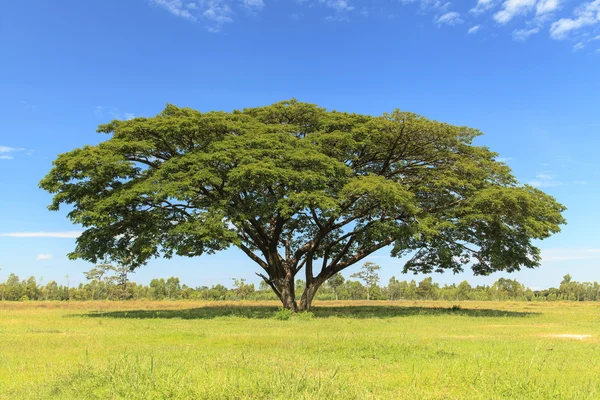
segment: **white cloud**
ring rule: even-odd
[[[81,235],[81,231],[65,231],[61,232],[20,232],[4,233],[0,233],[0,237],[5,237],[28,238],[76,238]]]
[[[556,10],[560,7],[562,0],[538,0],[537,4],[536,5],[536,14],[539,15],[550,13]]]
[[[355,7],[349,4],[349,2],[344,0],[319,0],[319,2],[336,11],[341,12],[346,12],[354,10]]]
[[[12,154],[10,153],[20,152],[26,150],[23,148],[14,148],[6,146],[1,146],[0,144],[0,160],[9,160],[14,158]]]
[[[557,248],[553,249],[542,249],[541,252],[542,261],[545,262],[568,261],[577,260],[587,260],[600,259],[600,248]]]
[[[585,46],[586,45],[582,42],[579,42],[573,46],[573,50],[576,51],[582,50]]]
[[[110,118],[122,120],[130,120],[136,117],[135,113],[123,112],[122,114],[118,108],[112,107],[108,109],[102,106],[97,106],[94,108],[94,112],[96,115],[103,116],[106,112]]]
[[[246,11],[252,15],[256,15],[258,11],[262,9],[265,5],[264,0],[241,0],[241,2]]]
[[[243,9],[248,10],[252,16],[257,11],[265,7],[265,0],[198,0],[194,1],[184,0],[148,0],[153,4],[162,8],[168,11],[175,16],[194,22],[205,22],[205,28],[210,32],[219,32],[224,24],[233,22],[233,17],[235,13],[234,8]],[[346,1],[340,0],[320,0],[335,8],[349,7]]]
[[[50,254],[39,254],[36,256],[36,260],[49,260],[53,258],[54,257]]]
[[[451,10],[454,2],[442,0],[398,0],[396,5],[417,5],[422,13],[432,13],[435,25],[456,25],[470,20],[471,27],[466,31],[470,35],[479,32],[484,24],[474,24],[475,18],[489,11],[494,21],[501,25],[507,24],[520,16],[530,15],[525,25],[512,30],[513,39],[517,41],[525,41],[532,35],[539,33],[544,26],[554,20],[550,28],[550,36],[555,39],[564,39],[577,30],[600,23],[600,0],[587,0],[573,11],[573,16],[557,19],[556,14],[563,9],[566,0],[470,0],[472,7],[463,13]],[[264,0],[146,0],[151,4],[166,10],[175,16],[194,22],[202,23],[209,32],[219,32],[227,24],[231,23],[240,16],[255,15],[269,3]],[[319,7],[329,9],[331,14],[324,16],[325,21],[349,21],[353,12],[364,16],[373,15],[375,4],[380,7],[379,2],[363,2],[356,0],[293,0],[297,5],[305,7]],[[580,50],[588,42],[592,32],[584,33],[575,38],[582,44],[575,44],[574,51]],[[99,114],[104,113],[111,113],[111,109],[97,106],[95,112]],[[392,17],[397,15],[397,10],[389,9],[383,14]],[[119,113],[119,118],[130,118],[128,113]],[[298,13],[294,13],[292,17],[297,19]]]
[[[478,0],[476,6],[469,11],[469,12],[474,14],[476,15],[481,14],[489,10],[494,7],[496,3],[495,0]]]
[[[460,18],[460,14],[457,12],[448,12],[437,18],[436,22],[437,24],[441,24],[454,25],[462,23],[464,21]]]
[[[476,25],[470,28],[469,28],[467,33],[470,34],[476,34],[474,33],[478,32],[481,27],[481,25]]]
[[[263,0],[242,0],[242,4],[247,8],[261,8],[265,5]]]
[[[197,21],[197,17],[196,17],[188,10],[195,9],[196,4],[192,2],[185,2],[181,0],[151,0],[152,3],[165,9],[175,16],[183,18],[192,21]]]
[[[576,31],[586,26],[594,25],[600,22],[600,0],[594,0],[594,1],[581,4],[581,5],[574,10],[574,18],[562,18],[557,21],[553,22],[550,28],[550,34],[552,38],[560,40],[561,39],[565,39],[571,32]]]
[[[550,173],[541,173],[535,176],[536,179],[529,182],[528,184],[532,186],[540,188],[545,187],[553,187],[562,185],[562,182],[556,180],[554,175]]]
[[[513,31],[512,35],[514,40],[523,42],[527,40],[529,36],[539,33],[540,29],[539,27],[534,27],[536,28],[528,29],[517,29]]]
[[[7,153],[19,151],[23,151],[25,149],[21,148],[14,148],[6,146],[0,146],[0,153]]]
[[[203,18],[214,24],[210,27],[213,29],[219,29],[222,24],[232,22],[233,20],[231,16],[233,14],[232,10],[229,5],[223,2],[219,1],[212,1],[208,3],[208,6],[202,14]]]
[[[502,9],[494,14],[494,20],[501,24],[505,24],[518,15],[524,14],[531,10],[536,4],[536,0],[506,0],[502,5]]]

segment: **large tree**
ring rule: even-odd
[[[85,228],[70,256],[93,262],[121,262],[125,260],[134,269],[154,257],[197,256],[236,246],[260,267],[262,276],[288,309],[307,311],[317,290],[328,278],[386,246],[394,257],[412,257],[403,266],[404,272],[461,271],[468,265],[476,275],[538,267],[541,254],[531,241],[550,237],[565,221],[561,214],[565,208],[550,196],[533,187],[518,184],[507,165],[496,160],[497,153],[471,143],[480,131],[430,120],[416,114],[398,111],[376,117],[325,110],[315,105],[290,100],[263,107],[230,112],[203,112],[169,105],[156,117],[110,122],[97,130],[112,136],[98,145],[84,147],[59,155],[49,173],[39,185],[54,195],[50,210],[58,210],[61,203],[71,206],[68,217]],[[294,291],[295,276],[303,271],[307,285],[298,303]]]

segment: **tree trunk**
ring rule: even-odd
[[[280,294],[280,298],[282,302],[283,308],[291,310],[295,312],[299,310],[296,302],[295,295],[294,276],[290,274],[286,274],[286,276],[282,278],[275,281],[275,284]]]
[[[324,280],[316,279],[307,284],[304,292],[301,299],[298,311],[309,311],[311,308],[313,299],[317,291],[322,284]]]

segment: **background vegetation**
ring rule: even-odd
[[[257,287],[243,279],[232,279],[232,285],[228,287],[221,285],[191,287],[183,283],[176,277],[153,279],[148,286],[129,281],[127,271],[107,265],[97,267],[87,273],[88,282],[74,287],[58,284],[55,280],[46,283],[33,277],[22,279],[12,273],[5,282],[0,284],[0,299],[12,301],[45,300],[71,300],[76,301],[99,300],[202,300],[213,301],[236,300],[277,300],[276,294],[263,282]],[[419,282],[412,280],[399,280],[393,277],[385,284],[378,284],[379,278],[368,277],[364,284],[359,280],[346,279],[338,273],[326,282],[317,293],[316,300],[409,300],[466,300],[487,301],[491,300],[554,301],[562,300],[577,301],[600,301],[600,284],[596,282],[575,282],[570,275],[566,275],[556,288],[533,290],[514,279],[499,278],[493,285],[483,285],[473,286],[466,281],[456,284],[442,286],[428,277]],[[302,280],[296,280],[296,292],[302,294],[306,282]]]

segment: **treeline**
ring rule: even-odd
[[[276,296],[264,281],[257,288],[243,279],[233,279],[231,288],[223,285],[192,287],[180,283],[179,278],[153,279],[148,286],[139,284],[127,280],[127,271],[108,266],[111,268],[97,268],[87,273],[88,282],[80,284],[76,287],[60,285],[54,280],[44,284],[33,277],[21,280],[18,276],[11,274],[5,283],[0,283],[0,300],[18,301],[41,300],[70,300],[75,301],[98,300],[149,300],[180,299],[217,301],[222,300],[277,300]],[[499,278],[492,286],[484,285],[472,286],[466,281],[456,284],[441,286],[430,278],[419,281],[400,281],[393,276],[385,286],[374,284],[367,286],[356,280],[348,280],[338,274],[321,287],[316,297],[319,300],[364,300],[368,298],[374,300],[475,300],[479,301],[492,300],[549,301],[565,300],[574,301],[600,301],[600,285],[596,282],[574,282],[569,274],[564,277],[558,288],[535,291],[514,279]],[[304,282],[299,279],[296,283],[296,291],[301,294],[304,289]]]

